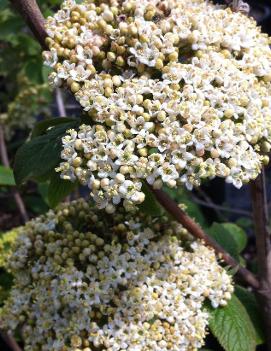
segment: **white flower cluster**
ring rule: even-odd
[[[31,221],[22,229],[16,248],[9,262],[9,267],[14,276],[14,287],[1,315],[1,326],[13,330],[20,326],[23,333],[26,351],[84,351],[97,350],[120,351],[163,351],[167,349],[173,351],[197,350],[203,345],[209,315],[202,305],[207,298],[214,308],[225,305],[230,298],[233,290],[231,278],[219,264],[213,251],[198,241],[191,241],[189,234],[182,226],[164,217],[151,217],[139,212],[128,214],[122,209],[114,216],[93,209],[83,200],[77,200],[68,205],[63,203],[55,212],[51,211],[46,215]]]
[[[270,150],[271,124],[271,53],[268,36],[262,33],[251,18],[202,0],[142,1],[127,0],[123,2],[113,1],[96,3],[88,0],[77,6],[73,1],[64,1],[62,10],[47,20],[48,42],[51,51],[44,52],[45,61],[55,69],[50,78],[57,84],[67,84],[89,116],[91,126],[84,125],[77,131],[71,129],[63,139],[62,163],[58,169],[64,179],[78,180],[91,188],[91,195],[101,208],[107,207],[109,212],[113,212],[113,206],[124,199],[126,208],[144,201],[144,195],[140,190],[143,180],[159,189],[164,183],[172,187],[183,183],[189,189],[200,184],[202,179],[211,179],[218,175],[238,188],[258,176],[262,166],[270,161],[267,154]]]

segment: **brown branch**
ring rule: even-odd
[[[164,191],[151,188],[152,191],[161,205],[180,223],[196,238],[204,241],[208,246],[212,247],[215,251],[223,260],[226,264],[234,268],[237,268],[239,276],[248,284],[255,289],[259,289],[259,283],[257,279],[250,271],[243,267],[233,258],[214,240],[205,233],[202,228],[175,203]]]
[[[22,16],[25,20],[34,35],[39,42],[43,49],[47,48],[45,41],[47,35],[44,24],[44,18],[35,0],[10,0],[16,9]]]
[[[2,331],[0,331],[1,336],[6,343],[12,351],[22,351],[22,350],[19,346],[14,338],[9,334],[7,334]]]
[[[264,324],[266,329],[267,345],[269,351],[271,350],[271,333],[270,335],[271,327],[271,253],[270,232],[268,226],[268,217],[267,202],[264,170],[252,184],[251,182],[251,188],[252,202],[256,240],[257,254],[258,272],[260,283],[260,287],[258,291],[258,296],[263,315]]]
[[[0,157],[1,161],[4,166],[9,168],[10,166],[8,155],[5,142],[4,135],[4,131],[2,126],[0,124]],[[13,187],[12,192],[13,196],[21,216],[24,222],[28,221],[28,215],[23,201],[17,189]]]

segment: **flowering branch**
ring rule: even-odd
[[[233,267],[237,267],[239,273],[248,284],[257,289],[259,287],[259,283],[252,273],[238,264],[229,254],[204,232],[200,226],[195,223],[188,215],[179,208],[177,204],[166,195],[163,191],[152,189],[158,200],[172,215],[176,219],[197,238],[204,240],[206,244],[214,248],[216,252],[220,254],[221,258],[229,265]],[[26,20],[31,22],[30,27],[37,38],[43,47],[46,47],[45,41],[46,33],[44,26],[44,18],[43,18],[35,0],[29,0],[25,1],[21,0],[11,0],[19,10]]]
[[[195,237],[199,239],[204,241],[207,245],[213,248],[219,256],[223,259],[225,263],[234,268],[238,268],[238,273],[242,279],[255,289],[259,289],[259,282],[255,276],[251,272],[245,268],[241,266],[214,240],[205,233],[202,228],[175,203],[164,191],[151,188],[159,203],[180,223]]]
[[[256,238],[257,253],[258,271],[260,283],[260,286],[258,291],[259,297],[263,312],[267,339],[268,349],[271,350],[271,337],[270,333],[271,327],[271,251],[270,232],[268,226],[268,218],[267,203],[264,170],[252,184],[251,182],[251,191],[254,222]]]

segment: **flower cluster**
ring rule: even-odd
[[[3,268],[7,263],[9,258],[13,251],[13,246],[19,234],[18,233],[20,232],[20,228],[13,228],[13,229],[7,232],[3,233],[0,234],[0,268]]]
[[[0,269],[1,273],[0,286],[0,310],[5,300],[8,298],[9,294],[12,284],[12,276],[7,272],[6,267],[9,259],[13,252],[13,249],[16,241],[19,234],[20,229],[19,228],[15,228],[5,233],[0,233]]]
[[[89,116],[91,126],[83,125],[79,131],[71,129],[63,139],[62,163],[58,169],[63,179],[78,180],[90,187],[92,196],[101,208],[108,207],[110,212],[122,198],[126,208],[144,201],[144,194],[140,191],[143,179],[158,189],[164,184],[172,187],[182,183],[189,189],[200,184],[203,179],[211,179],[218,175],[238,188],[256,177],[264,164],[269,161],[267,154],[270,150],[271,124],[271,53],[268,36],[262,33],[251,18],[202,0],[138,1],[133,0],[101,2],[84,1],[80,6],[70,0],[64,2],[61,10],[47,20],[48,44],[50,51],[44,52],[45,61],[55,69],[50,76],[52,82],[68,86]]]
[[[137,211],[134,215],[128,214],[122,209],[113,216],[91,208],[89,204],[83,200],[77,200],[68,205],[63,203],[55,212],[51,210],[45,215],[31,221],[21,231],[16,248],[9,262],[9,268],[14,274],[15,283],[10,297],[3,310],[1,318],[3,327],[13,330],[20,325],[26,345],[25,351],[76,351],[105,350],[156,351],[168,349],[173,351],[196,350],[202,346],[208,322],[208,314],[202,305],[207,298],[214,308],[225,305],[230,298],[233,288],[230,277],[218,263],[213,251],[198,241],[192,241],[189,234],[182,226],[164,217],[151,217]]]

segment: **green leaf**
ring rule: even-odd
[[[60,161],[60,155],[62,148],[62,142],[61,140],[67,129],[74,127],[77,121],[71,122],[55,126],[48,130],[46,134],[38,136],[37,137],[22,145],[17,152],[15,157],[14,172],[16,184],[20,185],[27,180],[34,179],[48,175],[48,177]]]
[[[43,64],[42,60],[40,56],[40,46],[36,40],[33,37],[26,33],[20,32],[19,34],[15,34],[18,40],[18,47],[15,48],[21,51],[22,51],[27,55],[28,55],[27,59],[36,65],[40,64],[40,71],[43,65]],[[30,58],[34,56],[36,56],[34,60]],[[23,67],[24,69],[26,68],[25,63]],[[24,63],[23,61],[22,64]]]
[[[31,135],[31,139],[32,139],[38,136],[45,134],[47,130],[51,127],[61,124],[72,123],[77,123],[77,120],[73,119],[75,118],[61,117],[57,117],[59,118],[55,118],[47,119],[43,121],[36,123],[36,124],[33,129]]]
[[[27,76],[30,81],[36,84],[42,84],[43,80],[42,73],[42,64],[38,59],[37,61],[37,57],[34,58],[36,59],[30,60],[26,63],[26,64],[24,68],[26,76]]]
[[[0,272],[0,306],[2,305],[9,295],[9,293],[12,287],[13,279],[12,275],[1,269]]]
[[[33,194],[35,195],[25,195],[24,198],[25,203],[28,209],[29,208],[34,214],[38,215],[46,213],[49,209],[49,207],[47,203],[43,200],[41,196],[38,196],[38,194]]]
[[[208,234],[218,243],[229,253],[236,259],[239,260],[239,253],[238,246],[236,242],[233,238],[231,234],[222,224],[214,222],[210,228],[208,230]]]
[[[52,72],[52,68],[44,65],[43,64],[41,72],[43,81],[44,83],[48,82],[48,77],[51,72]],[[48,17],[47,15],[46,17]]]
[[[207,224],[204,216],[199,206],[192,201],[191,200],[191,194],[182,187],[175,188],[173,189],[165,186],[164,185],[163,190],[168,193],[168,195],[178,203],[183,203],[186,207],[186,211],[188,215],[195,219],[196,222],[200,224],[203,228],[205,228]]]
[[[48,190],[49,186],[48,182],[39,182],[37,187],[38,191],[38,192],[41,196],[44,202],[48,205],[49,205],[48,196]]]
[[[9,186],[14,186],[15,184],[14,176],[13,173],[12,169],[7,167],[1,166],[0,167],[0,185]]]
[[[189,200],[185,198],[180,202],[182,203],[186,206],[186,210],[185,210],[190,217],[194,218],[197,223],[198,223],[203,227],[205,227],[206,223],[206,219],[204,217],[203,213],[202,213],[200,208],[197,204],[192,201]]]
[[[77,184],[70,181],[61,179],[59,173],[58,175],[55,171],[50,180],[50,182],[48,190],[48,202],[50,207],[54,207],[73,191]]]
[[[147,214],[151,216],[161,216],[163,212],[162,208],[161,207],[158,203],[154,195],[147,185],[144,183],[143,182],[142,191],[143,191],[145,195],[145,199],[143,203],[139,205],[139,207],[142,212]]]
[[[229,234],[235,241],[237,245],[237,248],[239,253],[243,251],[245,248],[247,244],[247,236],[244,230],[237,225],[233,223],[221,223],[222,227],[227,230]]]
[[[23,25],[23,20],[13,15],[12,15],[9,17],[4,21],[0,22],[0,40],[7,41],[16,42],[16,33],[19,33]]]
[[[217,339],[223,348],[227,351],[256,351],[256,337],[255,330],[248,314],[245,308],[239,300],[234,294],[231,299],[225,307],[215,309],[209,308],[210,318],[209,323],[209,327],[212,333]]]
[[[256,339],[257,345],[264,343],[265,339],[263,329],[264,331],[264,327],[263,325],[258,303],[256,298],[254,294],[246,289],[240,286],[236,285],[235,288],[235,293],[246,309],[254,326],[256,334]]]

